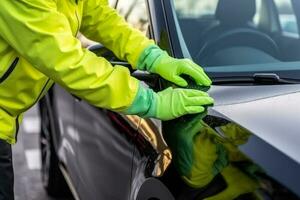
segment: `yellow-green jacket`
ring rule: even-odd
[[[22,113],[31,107],[44,95],[55,81],[72,93],[98,107],[121,111],[127,108],[132,104],[138,89],[138,81],[130,76],[129,69],[122,67],[112,67],[109,62],[82,48],[76,36],[79,31],[91,39],[99,42],[111,50],[120,58],[128,61],[132,66],[136,66],[137,61],[142,51],[153,42],[147,39],[139,32],[131,28],[108,4],[106,0],[1,0],[0,13],[0,138],[10,143],[15,143],[19,124],[22,118]]]

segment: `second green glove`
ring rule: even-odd
[[[128,109],[124,111],[125,114],[129,114],[138,115],[145,118],[155,118],[163,120],[169,120],[174,119],[187,114],[192,114],[204,112],[205,110],[204,106],[212,105],[215,101],[206,93],[201,91],[189,89],[169,88],[160,92],[156,93],[151,90],[140,85],[138,93],[136,98],[132,105]]]

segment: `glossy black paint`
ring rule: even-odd
[[[100,109],[96,110],[83,101],[76,104],[75,111],[75,123],[77,126],[78,138],[76,150],[77,164],[80,172],[79,177],[79,183],[81,187],[78,187],[79,196],[83,199],[117,199],[121,197],[129,197],[130,189],[132,154],[134,146],[131,142],[126,139],[125,136],[127,129],[134,134],[134,130],[124,124],[123,127],[117,127],[113,120],[109,119],[108,112]]]
[[[62,165],[68,173],[77,196],[81,199],[134,199],[142,195],[139,188],[144,188],[143,191],[148,190],[147,194],[153,197],[167,196],[172,197],[167,188],[160,186],[160,193],[155,190],[151,190],[151,183],[155,189],[158,185],[164,185],[157,180],[148,182],[154,166],[153,163],[157,155],[151,146],[138,132],[116,113],[101,109],[96,108],[86,103],[75,98],[59,86],[55,85],[48,95],[52,97],[52,105],[48,105],[53,117],[51,123],[55,129],[51,136],[55,140],[56,152],[60,160]]]
[[[74,130],[74,108],[76,99],[72,95],[68,93],[58,85],[55,85],[50,92],[51,96],[49,96],[51,107],[47,109],[50,110],[50,116],[52,120],[50,122],[53,130],[51,134],[53,141],[55,146],[56,152],[63,165],[67,166],[67,163],[72,163],[76,160],[76,156],[75,152],[76,146],[75,140],[73,139],[72,130]],[[68,171],[75,187],[78,180],[78,168],[76,164],[68,165]]]
[[[300,196],[300,187],[297,183],[299,179],[300,161],[300,157],[298,151],[300,142],[299,119],[298,113],[300,112],[300,107],[297,106],[300,99],[300,85],[274,85],[272,86],[215,86],[209,91],[210,95],[216,99],[216,103],[214,107],[209,110],[209,115],[220,117],[245,128],[253,134],[250,138],[249,143],[245,144],[241,146],[241,151],[250,157],[265,170],[272,177]]]

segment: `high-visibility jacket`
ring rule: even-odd
[[[132,103],[136,95],[139,85],[138,80],[131,77],[128,69],[120,66],[112,67],[110,63],[103,58],[97,56],[83,48],[76,36],[79,31],[91,39],[99,42],[111,50],[121,59],[127,60],[134,68],[142,51],[154,42],[144,37],[142,33],[130,27],[117,13],[114,9],[110,8],[106,0],[1,0],[0,13],[0,138],[10,143],[15,143],[17,131],[22,118],[22,113],[30,108],[44,95],[54,82],[59,84],[75,95],[98,107],[119,111],[127,109]]]

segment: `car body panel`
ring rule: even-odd
[[[253,134],[250,138],[249,142],[241,147],[242,152],[249,156],[258,164],[265,169],[268,174],[282,183],[299,195],[300,195],[300,187],[296,184],[300,177],[299,173],[300,167],[300,155],[298,151],[300,144],[299,130],[300,116],[299,118],[300,108],[298,105],[300,101],[300,85],[279,85],[275,86],[215,86],[210,90],[210,94],[216,99],[216,103],[214,107],[209,110],[210,115],[221,117],[245,128]]]
[[[300,85],[296,84],[296,85],[289,84],[291,85],[255,85],[247,86],[243,85],[239,86],[223,86],[215,85],[210,88],[209,93],[215,100],[215,102],[214,106],[216,107],[230,105],[234,104],[245,103],[255,101],[261,99],[265,99],[283,95],[295,93],[300,92]]]
[[[292,159],[277,148],[271,145],[267,142],[256,135],[252,135],[246,144],[241,146],[240,150],[244,153],[250,158],[257,164],[263,168],[268,175],[274,179],[299,196],[300,196],[299,178],[300,178],[299,172],[300,168],[298,162]]]
[[[297,152],[300,144],[299,119],[300,107],[298,106],[300,99],[300,92],[295,92],[297,93],[286,94],[278,96],[259,99],[259,96],[257,96],[258,99],[246,102],[237,103],[229,105],[216,106],[213,109],[218,112],[235,121],[239,124],[266,141],[270,144],[274,146],[299,163],[300,163],[300,154]]]
[[[74,135],[73,133],[75,129],[74,124],[74,116],[75,118],[74,108],[75,100],[73,96],[64,89],[58,85],[54,85],[51,92],[53,94],[52,103],[52,107],[51,112],[52,110],[53,123],[51,123],[55,126],[51,129],[54,130],[52,136],[57,154],[62,163],[66,166],[69,174],[73,183],[73,187],[77,187],[78,177],[79,171],[75,161],[77,156],[76,153],[76,142],[74,139]]]
[[[123,126],[118,126],[114,120],[115,113],[96,108],[91,106],[85,102],[81,101],[82,102],[76,102],[75,113],[76,111],[75,117],[76,131],[78,135],[77,148],[77,164],[80,171],[79,178],[79,196],[83,199],[113,199],[119,199],[130,196],[132,160],[132,154],[134,146],[131,140],[133,139],[134,135],[132,135],[132,138],[127,135],[127,132],[135,133],[135,130],[123,121]]]

